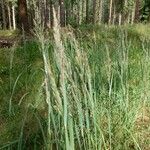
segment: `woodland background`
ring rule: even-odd
[[[112,25],[113,24],[117,25],[126,24],[131,24],[141,22],[150,22],[150,0],[17,0],[1,0],[0,5],[0,9],[2,10],[0,14],[0,29],[16,29],[16,26],[20,28],[24,27],[24,30],[28,30],[34,26],[34,19],[45,24],[45,26],[49,28],[53,26],[53,6],[55,7],[60,24],[63,27],[69,24],[73,26],[77,26],[83,24],[108,24]]]

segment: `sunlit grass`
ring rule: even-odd
[[[0,37],[12,37],[17,35],[18,33],[18,31],[16,30],[0,30]]]

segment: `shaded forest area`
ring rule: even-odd
[[[37,20],[45,25],[45,27],[51,28],[53,25],[53,7],[55,8],[59,22],[62,27],[69,25],[76,26],[84,24],[102,24],[104,23],[112,25],[130,24],[141,22],[150,22],[150,0],[1,0],[0,7],[1,11],[0,16],[0,29],[16,29],[16,27],[23,28],[26,30],[33,29],[34,24],[34,20]]]

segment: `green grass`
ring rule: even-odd
[[[108,149],[117,150],[128,150],[130,149],[145,150],[150,148],[150,140],[149,129],[150,118],[149,114],[150,106],[149,100],[150,94],[150,70],[150,52],[149,25],[136,25],[132,26],[112,27],[104,26],[83,26],[75,30],[75,36],[71,34],[63,34],[61,43],[61,39],[55,38],[44,39],[42,31],[38,30],[39,38],[33,41],[27,42],[17,48],[7,49],[0,49],[0,134],[0,149],[67,149],[104,150]],[[54,36],[59,37],[59,32],[55,31]],[[59,53],[63,48],[65,51],[61,56]],[[62,59],[57,59],[63,57]]]
[[[18,33],[18,31],[14,30],[0,30],[0,37],[13,37],[17,35]]]

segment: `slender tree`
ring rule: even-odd
[[[28,19],[27,7],[27,3],[26,0],[18,0],[18,13],[19,17],[18,15],[19,19],[19,28],[24,30],[25,32],[29,32],[30,31]]]
[[[99,8],[100,4],[100,1],[98,0],[93,0],[93,22],[94,24],[98,24],[99,23],[99,19],[100,7]]]
[[[135,7],[135,22],[138,22],[140,18],[140,0],[136,0]]]
[[[13,29],[16,30],[16,19],[15,8],[15,4],[16,3],[12,2],[12,17],[13,25]]]
[[[86,0],[86,23],[89,23],[89,0]]]
[[[10,4],[12,3],[8,2],[7,5],[8,18],[9,29],[11,30],[12,28],[11,15],[11,9]]]
[[[89,24],[98,24],[103,23],[114,24],[127,24],[131,23],[131,24],[140,22],[140,20],[150,20],[150,0],[0,0],[0,6],[1,10],[0,15],[0,24],[3,29],[16,29],[16,27],[23,29],[28,33],[30,29],[34,24],[34,20],[40,20],[37,22],[45,24],[45,28],[49,28],[53,26],[53,7],[55,8],[58,21],[61,27],[64,27],[69,24],[76,26],[84,23]],[[15,9],[18,8],[18,10]]]
[[[109,16],[108,23],[111,24],[112,18],[112,12],[113,4],[113,0],[110,0],[109,5]]]
[[[54,8],[52,0],[50,0],[50,24],[52,28],[54,23],[53,20],[53,6]]]
[[[3,29],[6,29],[6,16],[5,5],[4,0],[1,0],[2,13],[2,17]]]
[[[65,20],[65,7],[64,0],[59,0],[60,10],[60,23],[61,27],[65,27],[65,23],[66,25]]]

